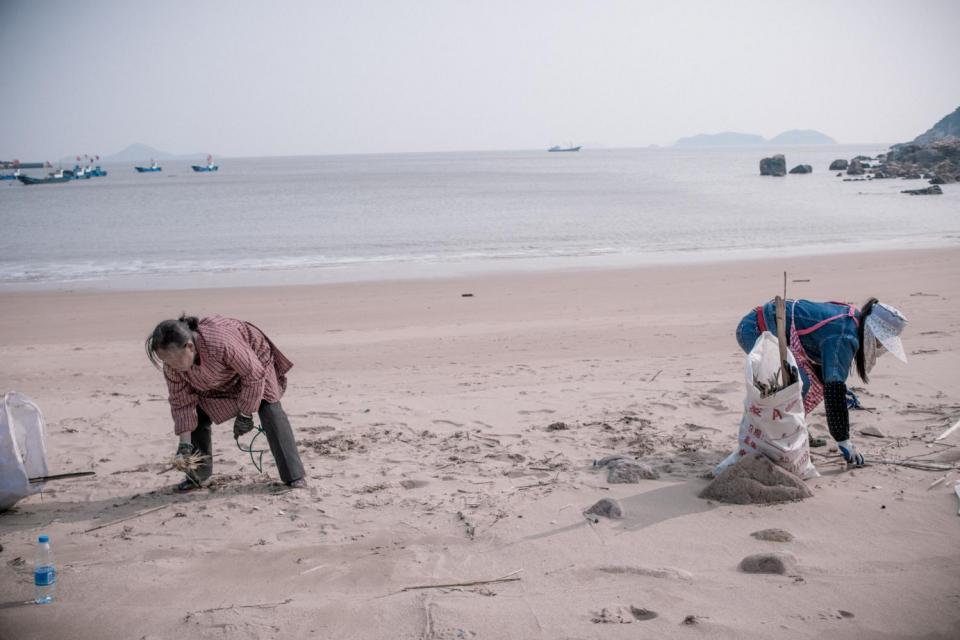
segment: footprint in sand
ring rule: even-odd
[[[695,407],[704,407],[712,409],[716,411],[723,411],[728,410],[726,406],[720,399],[708,394],[699,394],[690,404]]]
[[[736,391],[741,388],[741,383],[733,382],[718,385],[708,390],[709,393],[716,393],[718,394]]]

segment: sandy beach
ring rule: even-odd
[[[0,639],[204,638],[563,639],[652,638],[960,638],[960,520],[954,486],[960,475],[887,464],[918,459],[953,465],[960,461],[960,432],[934,444],[934,438],[960,419],[960,248],[949,248],[614,270],[505,274],[460,279],[146,292],[0,293],[0,388],[31,396],[45,412],[51,472],[94,470],[92,477],[58,481],[0,517]],[[910,363],[882,358],[868,385],[848,379],[868,411],[851,412],[853,438],[872,465],[852,471],[841,468],[821,407],[807,418],[812,434],[827,437],[828,446],[812,449],[821,477],[808,482],[812,499],[767,506],[726,505],[697,498],[709,471],[734,448],[744,395],[743,361],[733,333],[744,312],[781,292],[785,269],[790,297],[862,303],[871,294],[900,308],[911,321],[903,339]],[[214,428],[214,481],[208,490],[173,494],[179,473],[162,474],[176,447],[162,375],[144,357],[143,340],[158,320],[181,314],[234,316],[259,325],[295,363],[284,402],[310,478],[308,490],[290,491],[280,484],[268,451],[262,476],[233,442],[230,423]],[[34,543],[39,532],[50,535],[60,572],[54,605],[31,606]],[[593,461],[614,454],[634,455],[659,470],[659,479],[612,485]],[[766,552],[789,552],[797,564],[787,575],[750,574],[738,568],[743,557]],[[586,519],[583,511],[604,497],[619,501],[624,517]],[[792,535],[786,543],[759,539],[750,534],[775,527]],[[883,437],[860,434],[871,426]]]

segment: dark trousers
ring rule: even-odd
[[[280,402],[270,403],[262,401],[258,410],[261,425],[276,463],[281,480],[288,484],[306,476],[300,459],[292,429]],[[194,447],[207,457],[204,463],[191,474],[196,481],[203,482],[212,475],[212,459],[211,420],[203,410],[197,407],[198,423],[197,427],[191,434],[191,441]]]

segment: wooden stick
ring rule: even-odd
[[[188,619],[195,614],[207,613],[211,613],[219,611],[247,608],[262,608],[260,609],[274,608],[288,604],[294,601],[291,597],[281,602],[276,602],[246,605],[231,605],[224,607],[217,607],[198,611],[190,612],[186,615],[185,619]]]
[[[165,504],[164,505],[143,511],[133,515],[112,521],[84,531],[82,533],[87,533],[122,522],[140,517],[167,507],[169,505]]]
[[[443,584],[422,585],[403,587],[401,591],[424,589],[457,587],[496,583],[501,582],[518,581],[522,578],[514,575],[524,570],[519,569],[499,578],[490,580],[482,580]]]
[[[944,465],[933,463],[920,463],[896,461],[874,460],[869,460],[867,464],[879,464],[896,465],[920,470],[931,471],[950,471],[955,470],[956,467],[949,465]]]
[[[50,481],[51,480],[63,479],[68,478],[90,476],[95,475],[95,471],[85,471],[81,472],[74,472],[29,478],[29,482],[33,484]]]
[[[781,371],[782,387],[785,388],[792,383],[792,374],[787,357],[786,325],[785,316],[785,302],[783,298],[778,295],[775,299],[775,311],[777,334],[781,365]]]

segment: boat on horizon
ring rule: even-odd
[[[214,172],[218,171],[218,165],[213,164],[211,155],[207,155],[207,165],[191,165],[194,172]]]
[[[135,170],[140,173],[149,172],[161,172],[162,168],[156,161],[151,159],[151,164],[146,167],[139,166],[135,166]]]
[[[567,147],[563,147],[556,145],[549,148],[547,152],[578,152],[581,148],[581,146],[576,146],[568,145]]]

